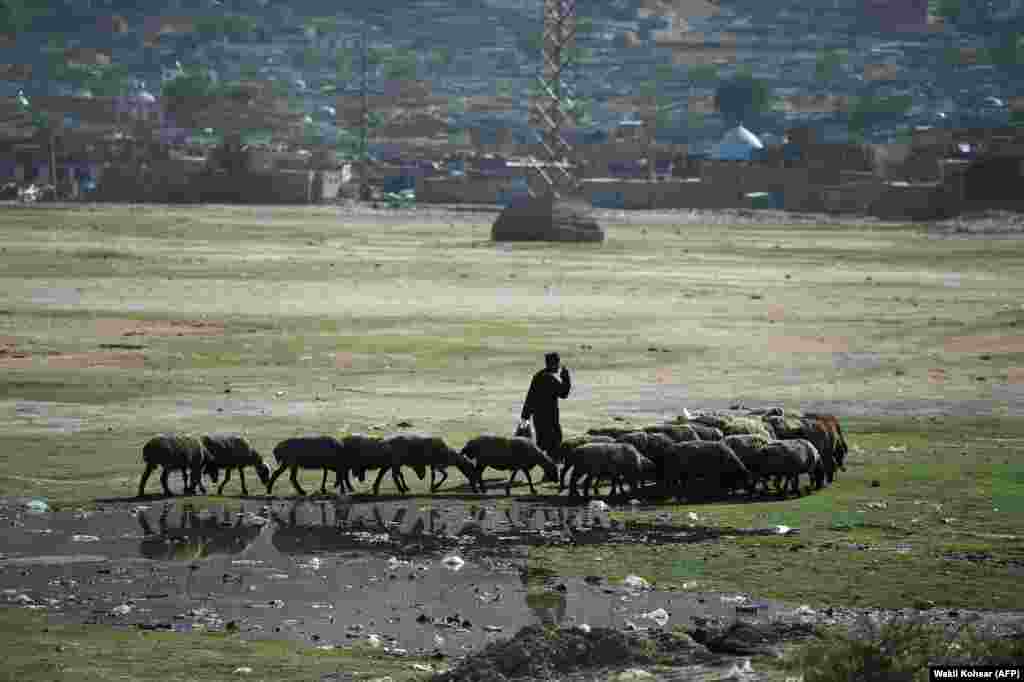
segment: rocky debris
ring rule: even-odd
[[[433,682],[468,682],[481,680],[494,681],[549,679],[554,675],[601,668],[624,671],[654,664],[680,666],[701,663],[716,663],[722,660],[686,634],[670,632],[634,634],[607,628],[578,628],[546,629],[539,626],[529,626],[522,629],[512,638],[491,643],[480,652],[465,659],[456,668],[431,678]]]
[[[809,638],[816,634],[813,625],[799,623],[791,624],[778,623],[766,624],[755,624],[743,622],[736,622],[724,628],[708,624],[690,631],[694,640],[703,645],[713,653],[745,656],[762,655],[776,655],[778,651],[777,646],[784,641]]]

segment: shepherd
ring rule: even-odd
[[[559,354],[552,352],[545,355],[545,368],[537,372],[533,377],[525,400],[521,416],[523,423],[532,418],[536,436],[537,446],[549,454],[556,452],[562,441],[562,432],[559,419],[558,399],[564,399],[568,397],[571,387],[569,371],[567,367],[561,366]]]

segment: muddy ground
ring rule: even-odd
[[[373,646],[397,656],[433,656],[437,670],[454,667],[445,680],[579,675],[581,670],[645,669],[660,679],[721,679],[748,669],[750,655],[779,653],[781,644],[805,640],[814,625],[856,625],[865,618],[888,618],[902,612],[839,608],[820,609],[759,599],[755,595],[658,591],[641,579],[610,582],[597,576],[569,577],[531,572],[528,565],[530,547],[555,544],[628,546],[643,543],[674,544],[682,554],[691,543],[714,543],[727,536],[785,534],[784,526],[755,529],[711,528],[662,516],[654,525],[612,520],[600,503],[578,508],[531,501],[398,500],[359,501],[352,499],[244,500],[239,511],[176,499],[99,505],[95,511],[51,512],[33,508],[29,499],[7,498],[0,506],[4,553],[0,557],[0,600],[11,607],[44,610],[55,619],[159,630],[236,632],[243,638],[285,638],[320,647]],[[919,614],[951,628],[968,623],[1001,633],[1024,628],[1024,613],[928,610]],[[556,624],[572,643],[573,656],[542,654],[550,635],[523,627]],[[485,654],[467,662],[466,655],[483,650]],[[667,634],[682,627],[690,636]]]

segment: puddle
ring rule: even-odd
[[[120,505],[93,512],[28,513],[19,505],[0,506],[0,602],[47,610],[75,620],[183,630],[223,628],[232,620],[244,636],[284,637],[324,645],[339,645],[376,636],[381,645],[414,653],[464,654],[535,623],[604,627],[692,625],[693,617],[735,618],[737,605],[714,594],[661,592],[575,578],[533,578],[528,587],[525,569],[529,547],[549,544],[638,543],[681,543],[710,541],[727,534],[773,533],[774,529],[754,531],[668,526],[636,526],[611,520],[606,512],[525,502],[478,504],[447,501],[442,505],[418,505],[405,500],[373,502],[292,500],[243,502],[240,513],[218,507],[201,509],[177,502]],[[784,611],[782,604],[760,603],[758,615],[769,618]]]

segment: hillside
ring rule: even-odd
[[[909,0],[899,3],[859,0],[762,3],[751,0],[602,0],[579,3],[581,59],[573,81],[577,97],[592,100],[584,131],[605,130],[649,104],[652,91],[662,112],[657,134],[662,141],[707,145],[719,137],[724,122],[706,106],[719,83],[741,71],[767,83],[774,97],[770,109],[743,121],[752,130],[780,135],[789,124],[813,124],[824,138],[839,141],[857,133],[882,142],[915,125],[995,126],[1011,121],[1017,83],[1024,82],[1024,11],[1021,0],[994,0],[984,3]],[[312,0],[283,3],[272,0],[181,0],[150,11],[126,0],[48,5],[40,0],[2,0],[9,37],[0,49],[4,94],[67,95],[105,88],[126,95],[143,87],[159,95],[162,80],[173,76],[178,65],[210,68],[218,84],[253,78],[275,81],[312,126],[331,139],[352,121],[326,108],[349,109],[360,84],[359,38],[365,26],[371,47],[394,51],[370,71],[370,92],[383,95],[396,79],[415,78],[429,85],[433,135],[453,135],[466,128],[511,129],[517,138],[528,139],[527,96],[538,71],[542,0],[386,0],[343,7]],[[104,78],[71,76],[63,65],[75,60],[89,62]]]

